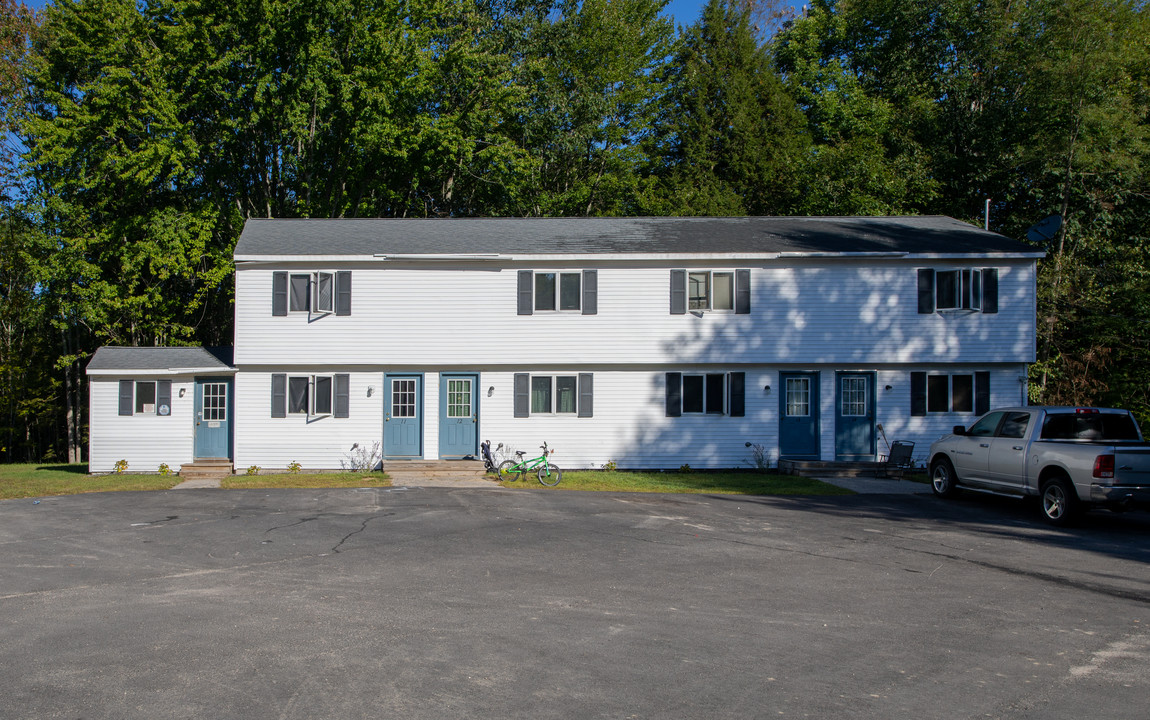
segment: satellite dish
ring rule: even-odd
[[[1027,232],[1027,237],[1032,243],[1041,245],[1054,238],[1062,224],[1062,217],[1059,213],[1049,216],[1030,227]]]

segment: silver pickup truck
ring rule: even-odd
[[[934,494],[950,498],[961,489],[1022,497],[1038,495],[1045,520],[1057,525],[1071,524],[1086,506],[1097,505],[1117,510],[1150,505],[1150,445],[1144,441],[1134,417],[1128,411],[1116,409],[1036,406],[995,409],[969,427],[955,426],[952,433],[930,445],[930,476]]]

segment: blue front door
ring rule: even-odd
[[[779,394],[780,402],[780,457],[788,459],[799,459],[816,460],[820,459],[819,404],[819,375],[815,373],[780,373],[781,390]]]
[[[835,449],[837,461],[873,461],[875,457],[875,377],[873,373],[836,373],[836,386]]]
[[[477,452],[478,424],[477,390],[478,378],[475,374],[461,375],[452,374],[441,376],[439,412],[439,455],[441,459],[457,459],[475,456]]]
[[[230,428],[232,411],[231,394],[231,380],[227,378],[195,378],[195,408],[194,453],[196,458],[230,458]]]
[[[392,375],[385,375],[384,458],[422,458],[422,375]]]

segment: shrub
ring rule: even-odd
[[[297,461],[293,460],[287,465],[287,469],[288,473],[293,474],[299,474],[302,469],[302,465]]]
[[[173,472],[169,466],[169,465],[165,463],[161,463],[158,468],[158,473],[162,476],[170,476]]]
[[[125,472],[129,465],[128,461],[125,459],[121,459],[116,462],[113,467],[113,473],[117,474],[121,474]]]
[[[260,474],[261,468],[257,465],[252,465],[247,468],[245,474],[248,476],[254,476]]]

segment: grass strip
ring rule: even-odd
[[[0,464],[0,499],[12,499],[88,493],[96,492],[161,490],[173,488],[181,480],[177,475],[141,474],[112,474],[92,476],[88,474],[88,464]]]
[[[851,495],[853,491],[809,478],[773,473],[733,472],[706,472],[576,471],[564,471],[561,483],[554,489],[592,491],[715,494],[774,495]],[[542,488],[534,475],[527,474],[522,481],[501,482],[504,487]]]

